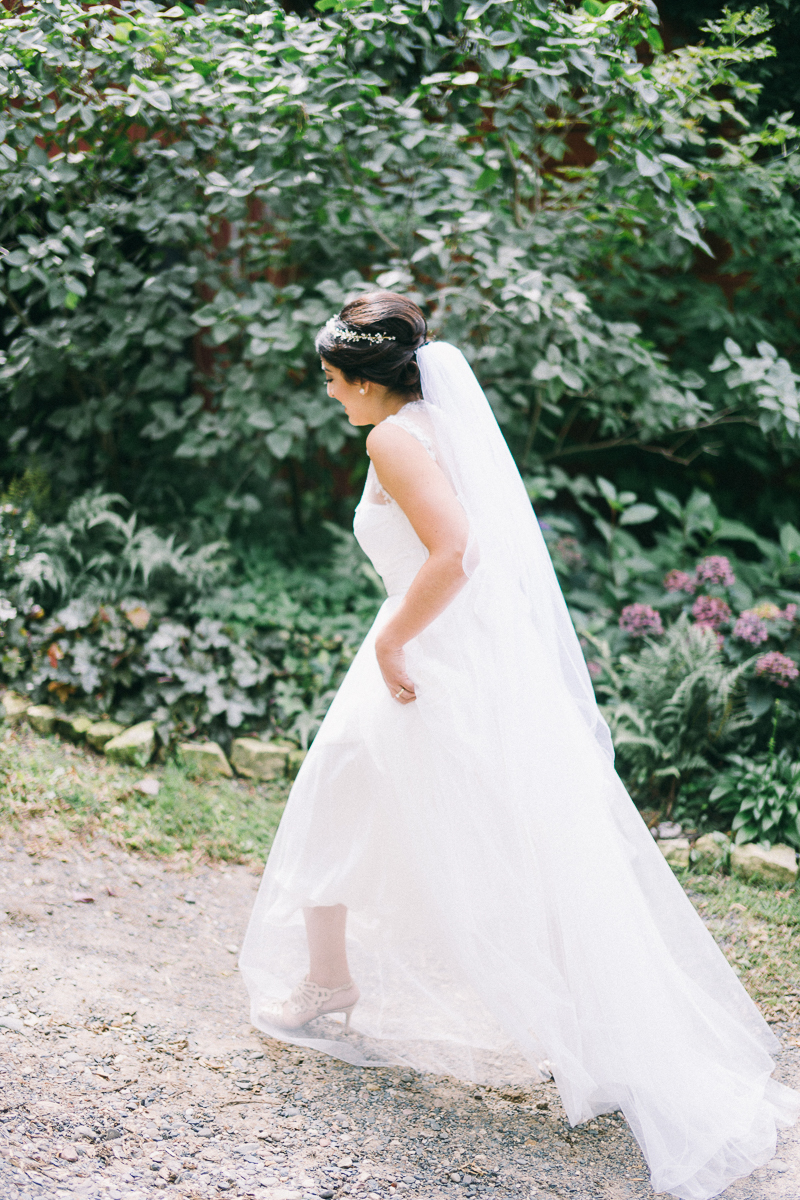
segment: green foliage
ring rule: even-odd
[[[735,754],[729,757],[729,764],[719,777],[709,797],[711,803],[717,805],[721,811],[735,814],[731,826],[737,843],[760,842],[765,844],[782,843],[800,848],[800,764],[785,751],[757,759],[747,759]]]
[[[715,806],[721,813],[734,814],[732,829],[737,843],[760,842],[769,846],[774,843],[789,844],[800,850],[800,762],[794,761],[787,749],[775,754],[775,741],[781,704],[775,700],[772,733],[767,753],[750,759],[737,755],[729,755],[726,764],[709,796],[709,806]]]
[[[191,554],[186,546],[175,546],[175,534],[163,539],[153,528],[141,526],[135,513],[125,520],[116,509],[127,506],[122,496],[102,494],[95,489],[86,493],[70,505],[64,521],[38,529],[35,539],[36,551],[16,564],[14,570],[21,599],[33,594],[44,603],[74,599],[88,604],[99,600],[114,603],[152,583],[162,592],[182,594],[198,593],[219,578],[225,566],[217,560],[223,543],[212,543]]]
[[[684,505],[672,494],[657,490],[657,506],[642,504],[634,492],[620,491],[605,478],[554,478],[589,525],[562,510],[546,514],[545,536],[583,644],[595,686],[611,726],[622,776],[639,804],[664,810],[700,827],[729,829],[742,801],[781,807],[769,787],[784,788],[786,771],[794,771],[794,747],[800,727],[800,692],[797,681],[800,658],[800,532],[787,522],[776,541],[761,537],[744,523],[723,518],[707,493],[695,491]],[[746,777],[722,791],[716,784],[746,770]],[[740,824],[750,832],[753,823],[745,806]],[[765,837],[770,817],[758,815],[757,825]],[[745,765],[734,768],[729,755],[735,748]],[[776,737],[782,752],[772,759]]]
[[[155,718],[163,741],[198,734],[228,742],[233,732],[273,726],[305,746],[316,729],[377,608],[383,589],[351,537],[335,527],[335,549],[323,573],[301,568],[288,569],[271,560],[252,559],[237,570],[216,555],[221,546],[206,546],[195,553],[118,514],[119,497],[92,494],[75,501],[60,524],[38,526],[23,546],[11,528],[5,534],[7,548],[0,588],[0,672],[40,702],[56,700],[96,714],[107,714],[126,725],[145,718]],[[14,510],[0,513],[1,520],[24,521]]]
[[[788,122],[751,127],[744,112],[759,90],[736,72],[769,53],[758,14],[719,21],[703,44],[665,57],[647,5],[490,3],[462,5],[335,3],[305,18],[264,2],[242,10],[212,3],[186,13],[127,3],[114,10],[58,1],[2,14],[0,89],[5,97],[0,186],[5,356],[0,376],[15,472],[34,454],[62,493],[101,483],[155,516],[243,528],[284,505],[290,485],[296,526],[324,507],[338,487],[332,468],[347,461],[352,430],[322,395],[310,334],[347,296],[374,282],[406,289],[428,306],[435,331],[466,346],[486,384],[516,455],[532,467],[625,447],[683,460],[710,446],[709,435],[734,422],[762,422],[764,446],[796,454],[795,377],[783,357],[781,332],[762,303],[755,326],[728,319],[721,291],[700,319],[672,304],[658,268],[668,261],[688,278],[691,256],[706,246],[704,227],[721,208],[770,227],[758,261],[775,269],[792,227],[796,156],[778,154],[795,135]],[[748,358],[757,339],[768,345],[769,380],[742,378],[734,402],[709,369],[729,332]],[[650,67],[638,62],[633,49],[645,38],[657,54]],[[664,355],[696,327],[693,353]]]
[[[604,673],[603,691],[611,702],[606,709],[624,777],[640,802],[661,807],[662,797],[667,796],[667,812],[671,813],[678,787],[699,774],[707,776],[711,758],[729,747],[738,733],[754,723],[746,708],[742,680],[747,663],[734,668],[725,665],[713,631],[690,625],[683,616],[672,625],[661,640],[649,642],[636,657],[625,655]]]

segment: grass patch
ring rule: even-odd
[[[256,784],[241,780],[197,781],[178,765],[152,766],[145,771],[113,764],[91,750],[51,737],[41,737],[25,725],[6,729],[0,747],[0,826],[24,832],[27,842],[60,842],[70,834],[86,840],[100,833],[124,849],[157,856],[185,856],[235,862],[263,862],[269,850],[284,807],[290,784],[287,780]],[[133,787],[145,774],[157,778],[161,786],[157,797],[141,796]]]
[[[749,992],[769,1021],[782,1024],[800,1024],[800,894],[794,889],[781,890],[769,885],[754,886],[723,875],[690,875],[683,880],[687,893]]]

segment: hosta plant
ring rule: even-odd
[[[710,800],[722,808],[735,806],[736,812],[731,827],[737,843],[759,842],[768,846],[777,843],[786,843],[800,850],[800,762],[793,760],[786,750],[778,754],[769,754],[765,758],[749,759],[735,754],[729,757],[729,765],[710,794]]]

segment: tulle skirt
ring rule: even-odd
[[[360,1066],[391,1063],[478,1080],[541,1078],[542,1062],[554,1076],[571,1124],[614,1109],[623,1111],[649,1163],[653,1188],[689,1200],[705,1200],[773,1157],[777,1131],[800,1116],[800,1095],[770,1079],[778,1044],[689,902],[526,620],[522,599],[506,596],[504,611],[480,615],[469,587],[406,651],[419,699],[404,707],[391,699],[373,653],[375,635],[402,599],[387,599],[333,703],[294,784],[255,905],[239,964],[252,1000],[252,1022],[271,1036],[320,1049]],[[348,954],[361,996],[349,1035],[334,1018],[322,1018],[292,1035],[272,1027],[262,1014],[266,1001],[285,998],[308,969],[302,907],[336,904],[348,906]]]

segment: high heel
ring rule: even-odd
[[[346,1008],[341,1010],[345,1016],[345,1033],[349,1032],[351,1017],[355,1006],[355,1002]]]
[[[286,1030],[298,1029],[319,1016],[341,1013],[345,1016],[344,1032],[349,1032],[352,1013],[361,995],[353,980],[336,988],[326,988],[312,982],[306,977],[293,991],[286,1002],[277,1001],[263,1008],[261,1015],[270,1024]]]

